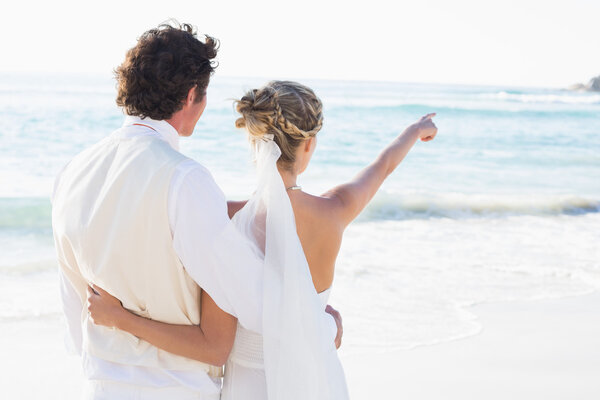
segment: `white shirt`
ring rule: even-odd
[[[168,196],[168,213],[174,248],[189,275],[209,294],[220,308],[238,318],[240,324],[247,329],[260,333],[262,328],[262,273],[261,262],[243,240],[239,242],[239,248],[231,248],[232,252],[241,253],[247,261],[244,266],[230,266],[218,261],[218,257],[207,243],[209,238],[229,223],[226,198],[207,169],[193,160],[186,160],[176,167],[170,185]],[[71,284],[59,269],[62,302],[68,328],[67,346],[71,351],[82,356],[84,372],[88,379],[119,381],[146,386],[170,386],[183,385],[202,392],[212,393],[220,381],[211,379],[206,373],[193,371],[172,371],[163,369],[117,364],[100,359],[82,351],[81,314],[84,306]],[[127,116],[123,127],[112,134],[116,137],[132,137],[142,135],[156,135],[175,149],[179,151],[179,134],[168,122]],[[331,319],[333,338],[337,332],[335,321]]]

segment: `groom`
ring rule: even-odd
[[[59,265],[63,306],[69,332],[68,341],[72,350],[81,356],[89,399],[219,399],[221,368],[231,349],[232,338],[226,334],[236,319],[246,328],[260,333],[262,329],[262,262],[239,234],[230,228],[225,197],[206,168],[179,153],[179,137],[191,135],[206,106],[206,92],[218,47],[217,41],[210,37],[200,41],[190,24],[160,25],[144,33],[116,71],[118,86],[117,104],[128,114],[122,127],[100,142],[77,155],[65,168],[56,180],[53,201],[52,221]],[[209,358],[215,366],[167,353],[127,333],[93,324],[85,310],[86,290],[90,283],[97,284],[122,301],[124,307],[139,315],[173,324],[200,325],[200,291],[208,293],[212,301],[202,310],[211,314],[211,327],[201,327],[207,338]]]

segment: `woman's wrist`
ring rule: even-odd
[[[115,328],[122,330],[127,330],[127,324],[131,316],[129,311],[122,307],[120,308],[119,308],[114,317],[113,324]]]
[[[420,130],[420,126],[419,122],[415,122],[407,127],[404,132],[405,135],[409,136],[413,136],[417,138],[419,137]]]

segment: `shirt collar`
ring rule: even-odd
[[[170,124],[164,120],[154,120],[148,117],[142,119],[141,117],[127,115],[123,124],[123,127],[127,127],[136,124],[144,125],[154,130],[162,140],[166,141],[173,149],[179,151],[179,135],[176,129]]]

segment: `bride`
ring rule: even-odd
[[[235,337],[225,368],[222,399],[343,399],[348,397],[344,376],[331,339],[331,331],[321,317],[333,282],[335,263],[346,227],[366,206],[384,181],[401,162],[417,140],[431,141],[438,131],[431,118],[436,114],[428,114],[409,126],[384,149],[376,159],[349,182],[336,186],[320,196],[305,193],[297,183],[297,177],[307,168],[317,144],[317,135],[323,124],[322,103],[311,89],[298,83],[286,81],[273,81],[260,88],[249,91],[235,104],[240,116],[236,121],[236,127],[246,129],[253,150],[259,178],[257,192],[247,201],[228,203],[232,224],[254,244],[255,252],[264,259],[263,331],[261,336],[234,324],[221,334]],[[88,292],[88,310],[95,323],[124,330],[167,351],[206,362],[214,361],[201,351],[202,329],[210,325],[209,320],[196,329],[149,320],[125,310],[119,301],[100,288],[93,286]],[[336,337],[336,348],[340,345],[341,337]]]

